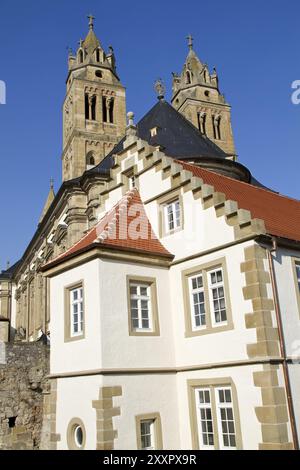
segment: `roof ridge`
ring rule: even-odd
[[[218,176],[240,184],[245,185],[259,191],[264,191],[269,193],[275,196],[278,196],[282,198],[288,199],[292,201],[300,203],[300,200],[278,193],[266,188],[262,187],[255,186],[249,183],[239,180],[230,177],[226,175],[220,174],[211,170],[186,162],[180,160],[174,159],[175,162],[179,164],[186,166],[190,166],[194,168],[197,168],[204,172],[216,174]]]

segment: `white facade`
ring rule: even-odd
[[[57,383],[57,397],[55,430],[58,449],[69,449],[67,436],[69,423],[78,417],[83,423],[86,435],[84,448],[93,449],[108,436],[108,448],[123,449],[137,449],[139,437],[136,419],[140,416],[160,415],[163,449],[190,449],[201,448],[199,414],[193,411],[194,403],[193,390],[199,388],[225,386],[232,387],[237,448],[253,449],[289,446],[292,439],[290,416],[285,416],[287,412],[283,367],[279,356],[274,370],[270,360],[272,355],[252,356],[249,352],[263,333],[259,326],[249,326],[245,319],[252,311],[255,302],[246,290],[250,275],[242,269],[247,260],[244,255],[259,246],[253,237],[236,240],[234,224],[228,224],[225,217],[216,213],[215,206],[207,207],[181,184],[172,184],[172,177],[166,177],[154,166],[143,172],[143,163],[137,152],[131,151],[129,155],[121,158],[120,170],[114,176],[117,185],[128,159],[137,167],[138,189],[153,230],[167,250],[175,256],[169,267],[137,259],[117,260],[108,254],[101,256],[52,268],[46,273],[50,278],[51,340],[51,376]],[[192,314],[185,305],[186,292],[183,281],[189,272],[209,272],[210,266],[222,266],[227,314],[227,323],[188,333],[187,316]],[[288,358],[293,356],[297,340],[300,336],[299,310],[291,255],[297,254],[279,250],[274,264]],[[130,277],[155,279],[159,328],[158,334],[150,336],[129,333],[128,281]],[[70,313],[66,305],[66,293],[70,287],[79,283],[84,289],[84,337],[76,340],[65,340],[66,318]],[[183,221],[181,229],[170,235],[163,234],[159,212],[161,201],[169,193],[171,198],[180,198]],[[111,429],[105,427],[105,408],[101,412],[103,429],[97,429],[97,413],[105,401],[105,392],[112,389],[113,410],[118,409],[112,418]],[[299,430],[299,402],[299,364],[290,365],[290,379]],[[99,208],[99,219],[122,198],[122,186],[110,191],[109,196]],[[264,259],[259,269],[265,272],[266,294],[271,302],[274,298],[268,262]],[[288,443],[282,444],[271,437],[274,428],[286,430]],[[272,308],[268,332],[277,328],[275,310]],[[279,407],[281,415],[278,422],[274,420],[272,412]],[[97,409],[93,403],[98,400],[102,388],[104,397]],[[215,437],[215,448],[220,448],[222,439],[220,435]],[[114,387],[121,387],[121,393],[113,394]],[[279,403],[275,403],[280,393]],[[112,429],[116,432],[112,438]]]

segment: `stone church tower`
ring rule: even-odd
[[[125,133],[126,123],[126,102],[125,91],[116,72],[116,62],[112,46],[106,54],[94,32],[94,18],[89,16],[89,31],[85,39],[80,41],[76,56],[70,50],[68,64],[67,91],[63,107],[63,135],[62,172],[64,181],[78,177],[93,166],[99,164]]]
[[[232,161],[236,159],[236,153],[231,124],[231,108],[225,100],[224,96],[220,93],[218,77],[215,68],[212,74],[209,71],[207,64],[203,64],[199,59],[193,49],[193,40],[191,36],[188,37],[189,51],[181,75],[173,73],[173,86],[172,105],[199,129],[201,133],[205,135],[222,149]]]

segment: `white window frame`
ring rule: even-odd
[[[131,330],[137,332],[153,332],[153,323],[152,306],[151,285],[147,283],[143,282],[133,281],[129,281],[130,303],[130,314]],[[133,318],[133,311],[132,313],[133,308],[131,304],[132,301],[137,301],[137,305],[138,315],[137,319],[138,321],[138,327],[133,326],[133,319],[136,319],[136,317]],[[148,315],[147,319],[142,317],[142,301],[147,301],[147,307]],[[142,322],[143,320],[147,320],[149,323],[149,327],[143,327]],[[147,295],[141,295],[141,288],[147,288]],[[131,288],[136,286],[137,290],[137,294],[131,294]]]
[[[70,297],[70,336],[75,337],[83,335],[84,331],[84,314],[83,291],[83,286],[70,289],[69,293]],[[77,299],[74,299],[73,293],[77,292]],[[77,322],[74,321],[74,315],[78,315]],[[74,328],[75,324],[78,324],[78,332]],[[77,306],[77,312],[73,311],[75,306]]]
[[[215,391],[216,402],[217,414],[218,429],[219,437],[219,445],[220,449],[225,450],[237,450],[237,444],[236,421],[234,411],[234,407],[232,395],[232,388],[229,386],[225,386],[223,387],[215,387],[214,391]],[[226,433],[228,436],[233,434],[235,439],[235,446],[230,446],[232,445],[226,446],[224,443],[224,438],[222,426],[222,421],[221,412],[222,408],[226,410],[231,409],[233,419],[232,419],[234,428],[234,433]],[[220,390],[224,392],[229,391],[230,393],[230,402],[220,402],[219,394]],[[227,425],[228,427],[228,421],[226,421]]]
[[[146,419],[140,421],[140,434],[141,446],[141,450],[155,450],[155,444],[156,440],[155,433],[155,419]],[[142,445],[143,440],[143,436],[150,436],[150,446],[144,447]],[[142,434],[142,425],[145,424],[149,425],[149,433]]]
[[[228,324],[228,310],[226,298],[226,292],[224,278],[224,272],[222,266],[207,270],[208,286],[208,291],[210,307],[211,321],[213,327],[223,326]],[[225,308],[226,316],[226,320],[216,321],[216,312],[214,306],[213,290],[221,288],[223,289]],[[217,282],[213,284],[211,280],[211,274],[219,272],[217,271],[221,271],[222,275],[222,281]],[[218,296],[218,302],[220,299]],[[221,316],[221,309],[220,314]]]
[[[166,234],[168,234],[172,233],[177,230],[180,229],[182,224],[181,219],[182,218],[180,202],[179,198],[178,198],[170,202],[166,203],[165,203],[163,208],[164,212],[164,218],[165,230]],[[173,227],[169,226],[171,225],[171,220],[169,217],[171,214],[173,222]]]
[[[197,421],[198,431],[200,443],[200,448],[204,450],[214,450],[215,448],[216,437],[214,428],[213,415],[212,392],[210,388],[200,387],[195,390],[196,403],[197,415]],[[211,415],[212,431],[214,443],[213,445],[205,444],[203,438],[203,432],[202,425],[203,421],[201,415],[201,410],[210,410]],[[208,393],[210,399],[209,403],[200,403],[200,392]]]
[[[295,263],[296,276],[298,287],[298,288],[300,294],[300,263],[298,262]]]
[[[213,450],[217,448],[221,450],[237,450],[237,422],[234,410],[233,395],[232,388],[229,384],[228,386],[202,386],[195,388],[196,411],[200,450]],[[235,441],[235,446],[227,445],[229,446],[224,445],[221,410],[223,409],[231,409],[233,420],[232,418],[234,428],[234,432],[229,434],[234,435]],[[208,445],[204,444],[203,437],[201,409],[210,409],[211,413],[212,428],[214,444],[212,445]],[[230,391],[230,402],[220,402],[219,395],[219,391]],[[210,401],[209,403],[201,403],[200,401],[199,392],[209,393]],[[215,421],[216,425],[217,429],[215,429]]]
[[[192,330],[195,331],[202,330],[207,328],[207,315],[205,301],[205,297],[204,275],[206,275],[202,272],[200,272],[194,275],[193,275],[188,278],[189,290],[191,314],[192,326]],[[204,293],[203,294],[204,314],[200,313],[200,318],[204,316],[205,320],[205,323],[200,325],[196,325],[196,321],[195,317],[196,317],[195,311],[194,294]],[[202,279],[202,287],[194,288],[193,287],[193,280],[198,278],[201,277]]]

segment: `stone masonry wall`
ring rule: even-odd
[[[2,343],[0,345],[0,450],[22,449],[27,450],[40,448],[41,437],[43,421],[43,404],[44,394],[48,393],[48,389],[49,385],[46,377],[49,372],[49,347],[41,342],[27,343]]]

